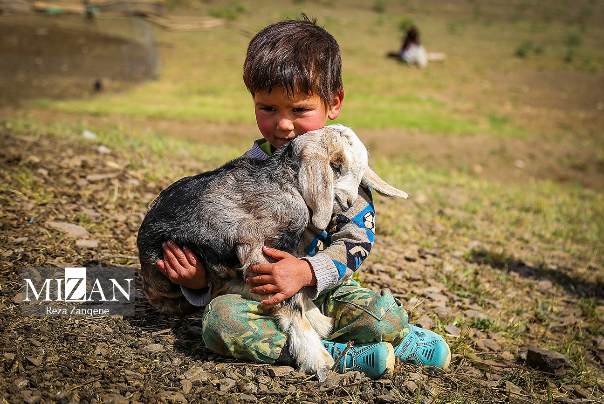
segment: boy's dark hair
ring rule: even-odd
[[[303,14],[303,20],[286,20],[271,24],[258,32],[250,42],[244,64],[243,75],[244,83],[252,95],[259,91],[266,91],[270,93],[274,87],[281,86],[285,88],[288,97],[298,92],[310,95],[319,95],[327,106],[331,105],[332,100],[339,90],[343,89],[341,74],[341,59],[339,46],[334,37]]]

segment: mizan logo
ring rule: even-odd
[[[87,268],[83,267],[74,268],[65,268],[63,278],[60,273],[48,274],[46,278],[39,276],[23,276],[24,288],[22,302],[32,310],[36,310],[35,314],[43,314],[60,315],[71,314],[94,315],[107,315],[112,314],[110,308],[115,308],[119,305],[123,306],[133,301],[134,283],[133,272],[130,277],[124,273],[105,271],[89,271],[93,276],[87,277]],[[78,303],[96,306],[75,305],[68,307],[56,307],[57,302],[64,303]],[[120,277],[115,275],[126,275],[121,279],[115,279]],[[43,309],[38,305],[47,304]],[[109,277],[110,273],[115,277]]]
[[[98,278],[95,281],[89,293],[87,294],[86,267],[80,267],[78,268],[65,268],[65,278],[47,279],[37,290],[31,279],[25,279],[26,285],[26,291],[24,301],[31,301],[29,294],[30,290],[36,301],[40,301],[40,297],[45,290],[45,297],[42,301],[86,302],[104,302],[111,301],[116,302],[121,300],[116,297],[116,290],[128,301],[130,301],[132,279],[124,279],[123,281],[127,283],[127,292],[124,284],[120,285],[115,278],[109,279],[112,286],[110,301],[106,298],[106,294]],[[50,295],[52,281],[56,282],[56,295],[52,300]],[[98,297],[96,300],[93,296]],[[61,293],[64,289],[64,294]]]

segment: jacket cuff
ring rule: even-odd
[[[184,296],[191,305],[199,307],[205,306],[209,304],[211,300],[211,285],[203,289],[192,289],[182,286],[180,286],[182,292]]]
[[[317,284],[314,286],[308,286],[303,289],[308,298],[312,300],[316,299],[322,291],[333,287],[339,282],[339,273],[332,259],[327,254],[319,253],[314,256],[308,256],[301,259],[303,259],[310,263],[317,279]]]

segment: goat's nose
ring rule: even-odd
[[[348,198],[347,196],[346,203],[347,209],[350,209],[353,205],[353,199],[350,195]]]

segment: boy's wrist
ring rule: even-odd
[[[310,276],[310,281],[306,283],[305,287],[306,286],[313,286],[317,285],[317,279],[313,268],[310,262],[306,260],[300,260],[303,262],[307,264],[309,270]]]

